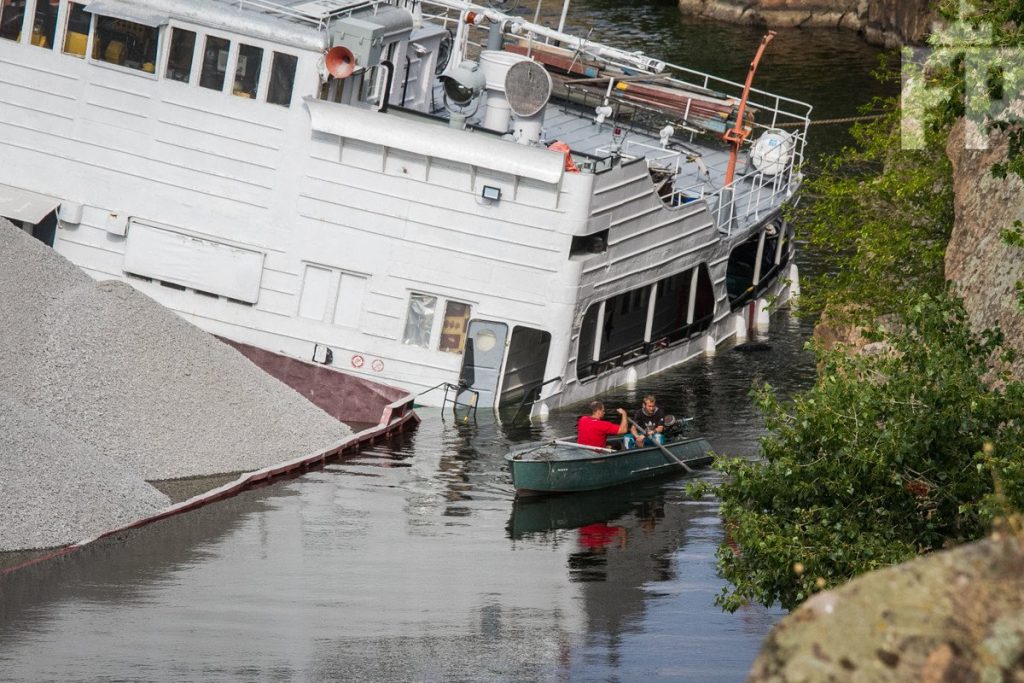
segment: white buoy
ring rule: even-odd
[[[625,382],[624,382],[627,387],[634,387],[638,380],[638,374],[634,366],[627,369],[625,376]]]

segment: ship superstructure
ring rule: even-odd
[[[171,0],[4,0],[0,14],[0,214],[17,222],[95,277],[124,279],[203,329],[231,340],[422,392],[423,403],[440,403],[446,392],[433,386],[462,383],[462,400],[492,406],[536,399],[536,412],[580,400],[687,360],[766,322],[768,309],[796,292],[792,231],[780,211],[797,197],[810,106],[738,84],[564,33],[493,8],[449,0],[396,2]]]

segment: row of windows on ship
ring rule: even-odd
[[[30,0],[3,0],[0,10],[0,39],[25,42],[42,49],[54,49],[58,35],[62,36],[62,53],[94,62],[100,62],[155,75],[160,51],[161,27],[88,12],[82,3],[68,2],[64,9],[48,0]],[[199,87],[223,92],[229,84],[232,95],[290,107],[298,57],[273,50],[269,55],[263,48],[238,42],[212,34],[199,35],[194,31],[172,26],[169,33],[169,45],[163,77],[183,83],[197,83]],[[232,80],[227,78],[230,64],[234,65]],[[196,59],[196,44],[202,44],[202,50]],[[269,77],[260,79],[268,67]],[[166,23],[158,18],[151,23]]]
[[[703,265],[664,279],[653,285],[626,292],[605,301],[592,304],[587,311],[580,331],[578,353],[578,378],[584,379],[608,368],[623,364],[629,359],[695,336],[707,330],[713,318],[715,300],[707,266]],[[405,345],[453,353],[464,352],[472,304],[420,292],[411,292],[409,298],[402,339]],[[318,266],[306,265],[298,312],[300,317],[341,326],[358,327],[366,285],[364,277]],[[653,323],[648,330],[645,324],[649,317]],[[654,309],[649,311],[653,293]]]
[[[577,378],[584,380],[616,367],[621,367],[652,352],[705,334],[712,325],[715,315],[715,293],[708,264],[701,264],[649,285],[591,304],[583,317],[577,349]],[[777,277],[779,270],[789,260],[788,233],[777,225],[737,246],[730,255],[726,270],[726,293],[730,307],[734,309],[760,295]],[[458,353],[465,349],[467,329],[472,312],[470,304],[428,294],[413,292],[410,297],[402,340],[404,344]],[[307,270],[299,310],[301,315],[339,324],[339,309],[313,302],[325,298],[309,286],[311,273]],[[339,293],[338,302],[351,310],[352,298]],[[364,287],[360,282],[357,288],[360,296]],[[437,322],[437,315],[442,309],[444,315]],[[328,319],[333,309],[335,318]]]
[[[625,366],[654,352],[702,335],[710,328],[715,315],[716,301],[708,266],[701,264],[653,283],[589,305],[578,334],[576,374],[580,381],[617,367]],[[368,276],[307,263],[304,270],[298,310],[299,317],[342,327],[360,328]],[[725,285],[730,307],[734,310],[768,289],[788,260],[790,251],[788,229],[774,225],[733,248],[727,264]],[[429,293],[410,292],[401,340],[405,345],[451,353],[464,353],[472,304]],[[182,285],[161,282],[165,286],[185,291]]]

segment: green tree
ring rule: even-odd
[[[953,226],[952,170],[942,143],[944,131],[932,130],[926,134],[929,144],[925,150],[901,150],[899,114],[895,100],[874,102],[873,109],[881,118],[852,128],[855,144],[824,160],[815,176],[808,180],[802,192],[806,198],[794,217],[811,250],[827,259],[821,276],[811,278],[802,291],[800,310],[806,314],[817,314],[827,306],[832,315],[844,322],[866,323],[881,315],[903,312],[923,294],[938,295],[944,288],[944,252]]]
[[[719,550],[719,567],[731,584],[718,599],[730,611],[749,601],[792,608],[815,591],[876,568],[908,559],[918,554],[979,537],[1005,505],[1024,505],[1024,385],[1006,379],[993,390],[988,361],[1002,349],[1000,334],[972,335],[960,301],[926,296],[907,311],[905,328],[888,339],[889,351],[853,357],[838,352],[822,353],[823,371],[817,384],[787,407],[778,402],[768,386],[756,394],[771,433],[761,441],[765,461],[723,460],[717,466],[729,476],[718,489],[730,539]]]

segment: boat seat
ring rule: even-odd
[[[85,56],[88,38],[87,34],[72,31],[68,33],[65,40],[64,51],[65,53],[83,57]]]
[[[121,65],[124,51],[124,42],[114,40],[109,42],[106,47],[104,53],[104,61]]]

